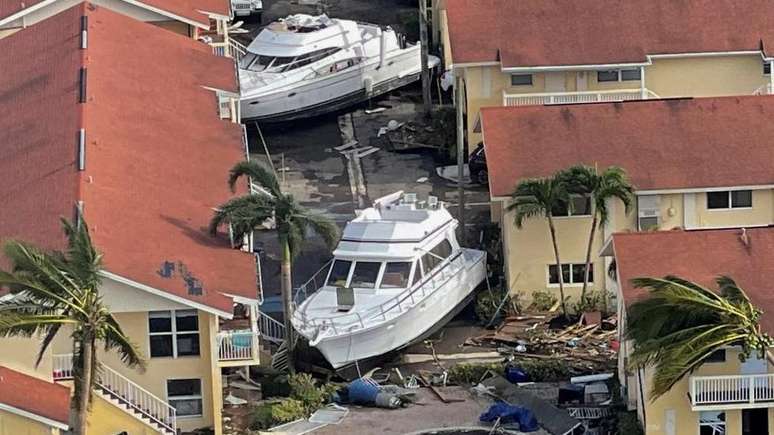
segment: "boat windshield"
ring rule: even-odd
[[[248,53],[243,56],[239,63],[239,68],[257,72],[272,72],[277,73],[289,71],[321,60],[339,51],[339,47],[334,47],[314,51],[297,56],[269,56],[252,53]]]
[[[327,283],[328,286],[342,287],[346,286],[347,279],[349,275],[349,272],[351,267],[352,261],[344,260],[335,260],[332,266]]]
[[[380,284],[380,288],[406,288],[408,285],[412,262],[387,262],[385,268],[382,279]]]
[[[371,289],[376,287],[377,280],[382,262],[362,261],[356,261],[350,284],[350,287],[357,288],[367,288]]]

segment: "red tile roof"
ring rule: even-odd
[[[209,19],[207,13],[212,13],[224,16],[230,16],[230,0],[139,0],[131,3],[141,7],[156,9],[167,15],[172,15],[186,19],[197,23],[203,26],[209,26]],[[1,20],[25,9],[28,9],[46,0],[0,0],[0,20]]]
[[[637,233],[618,233],[613,235],[613,244],[618,272],[621,281],[624,301],[628,305],[648,295],[646,290],[634,288],[630,283],[631,279],[639,277],[659,277],[673,275],[696,282],[711,289],[717,289],[714,280],[720,275],[730,276],[745,290],[755,305],[764,310],[762,325],[770,334],[774,334],[774,292],[770,291],[774,278],[774,227],[746,228],[747,245],[743,242],[741,229],[716,230],[668,231]]]
[[[68,387],[23,374],[6,367],[0,366],[0,403],[55,421],[64,425],[69,425],[70,391]]]
[[[256,276],[253,256],[231,249],[225,240],[211,238],[205,231],[214,208],[232,196],[226,184],[229,167],[244,158],[241,126],[219,119],[216,94],[202,86],[236,91],[235,66],[230,59],[214,56],[207,45],[102,8],[77,6],[0,41],[0,61],[12,69],[0,77],[0,104],[10,116],[0,117],[0,153],[7,157],[0,162],[0,169],[8,179],[0,188],[4,206],[0,211],[0,237],[18,237],[54,248],[63,244],[58,216],[72,217],[75,200],[83,201],[84,213],[97,247],[104,252],[106,269],[111,273],[230,314],[233,301],[222,293],[256,298]],[[81,125],[86,134],[85,171],[78,173],[76,166],[77,133]],[[79,65],[87,67],[87,104],[77,104]],[[79,24],[82,13],[89,15],[88,49],[79,51]]]
[[[635,101],[618,103],[482,108],[482,126],[489,172],[490,191],[492,196],[505,196],[510,194],[520,179],[548,176],[563,168],[582,163],[602,168],[613,165],[624,167],[637,190],[699,188],[774,184],[774,149],[769,138],[774,137],[774,96],[733,97]]]
[[[774,45],[774,3],[769,0],[746,0],[742,8],[738,0],[695,0],[661,1],[623,0],[613,2],[598,0],[585,1],[569,0],[447,0],[447,12],[453,64],[501,60],[504,67],[609,64],[646,61],[646,54],[669,54],[680,53],[759,50],[764,49],[769,55]]]

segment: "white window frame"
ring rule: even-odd
[[[593,216],[593,204],[591,200],[591,195],[582,194],[584,195],[578,194],[570,194],[571,202],[573,198],[583,197],[588,198],[590,212],[587,214],[572,214],[569,203],[567,209],[567,215],[552,215],[553,218],[566,219],[589,218]]]
[[[603,69],[597,70],[597,79],[596,78],[597,83],[614,83],[629,82],[642,81],[642,70],[636,66],[631,68],[609,69]],[[632,70],[632,71],[636,70],[640,73],[640,77],[636,79],[625,80],[622,78],[624,70]],[[599,80],[599,72],[616,72],[617,78],[616,80],[612,80],[602,81]]]
[[[707,424],[709,423],[702,424],[701,417],[701,413],[704,412],[719,412],[719,413],[724,415],[725,418],[726,411],[699,411],[697,414],[698,425],[698,429],[697,434],[701,435],[701,430],[702,426],[712,426],[712,424]],[[722,420],[722,425],[724,429],[724,433],[727,434],[728,425],[726,420]],[[716,422],[715,425],[719,425]]]
[[[705,207],[707,211],[712,212],[723,212],[743,210],[753,210],[753,190],[749,189],[738,189],[740,190],[716,191],[711,191],[705,192]],[[728,201],[728,206],[723,208],[709,208],[709,194],[714,193],[723,193],[723,192],[727,193]],[[738,207],[733,207],[733,192],[741,192],[743,191],[749,191],[751,197],[750,206]]]
[[[171,405],[170,400],[200,400],[202,412],[204,412],[203,387],[203,383],[201,378],[167,378],[165,381],[165,391],[167,403]],[[169,396],[169,381],[183,381],[181,380],[199,381],[200,391],[200,395],[178,396]],[[203,417],[203,413],[199,414],[181,415],[176,411],[176,419],[200,418]]]
[[[171,310],[149,311],[148,316],[148,357],[153,359],[168,358],[197,358],[201,357],[201,338],[200,323],[198,317],[198,311],[194,309],[186,309],[182,310]],[[185,355],[179,356],[177,348],[177,339],[178,335],[191,335],[196,334],[199,336],[199,355]],[[157,356],[153,357],[151,351],[151,342],[150,337],[155,336],[166,336],[168,335],[172,337],[172,356]],[[193,312],[197,319],[197,331],[177,331],[176,319],[178,312]],[[171,332],[150,332],[150,320],[153,314],[160,314],[163,313],[169,313],[170,316]]]
[[[562,263],[562,266],[569,265],[570,267],[570,274],[569,272],[570,282],[564,282],[563,285],[567,287],[578,287],[583,285],[583,281],[577,282],[572,282],[573,272],[573,266],[585,266],[585,263]],[[559,283],[551,283],[550,278],[550,268],[556,265],[555,263],[546,265],[545,272],[547,287],[554,288],[559,288]],[[594,262],[592,261],[590,265],[592,269],[592,274],[594,274]],[[593,286],[594,280],[590,280],[589,284]],[[561,267],[559,272],[561,274]]]

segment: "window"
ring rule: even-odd
[[[533,85],[533,78],[532,74],[511,74],[511,86],[529,86]]]
[[[768,61],[763,61],[763,74],[766,75],[770,75],[771,73],[771,63]]]
[[[585,270],[585,264],[562,264],[562,278],[564,284],[582,284],[584,280]],[[559,285],[559,277],[557,272],[557,268],[555,264],[548,265],[548,282],[552,285]],[[593,270],[593,264],[591,264],[589,271],[589,282],[593,283],[594,279]]]
[[[718,363],[725,362],[726,360],[726,353],[725,349],[719,349],[711,354],[706,358],[704,362],[709,363]]]
[[[201,383],[201,379],[175,379],[173,380],[167,380],[167,399],[170,405],[175,408],[178,417],[193,416],[199,416],[203,415]]]
[[[567,206],[569,205],[563,203],[558,205],[552,209],[552,215],[557,217],[568,216],[587,216],[591,215],[591,200],[589,195],[572,195],[570,199],[572,206],[572,210]]]
[[[597,71],[597,82],[615,82],[619,81],[619,74],[618,70],[610,70],[606,71]]]
[[[713,209],[746,208],[752,208],[752,190],[740,190],[738,191],[729,191],[707,192],[707,209]]]
[[[427,253],[423,255],[422,259],[425,272],[428,273],[442,263],[447,258],[451,255],[452,247],[448,240],[445,239],[436,245]]]
[[[701,411],[699,414],[699,435],[725,435],[726,431],[725,413],[720,411]]]
[[[335,260],[331,268],[331,271],[328,278],[327,285],[331,286],[342,287],[346,286],[347,279],[348,277],[352,262],[347,260]]]
[[[350,285],[351,288],[375,288],[381,266],[381,262],[366,262],[356,261]]]
[[[620,71],[621,75],[621,81],[639,81],[641,78],[641,71],[638,67],[633,69],[624,69]]]
[[[198,325],[198,316],[196,310],[180,310],[178,311],[165,311],[149,312],[149,327],[150,357],[156,357],[198,356],[200,352]]]
[[[411,269],[411,262],[387,262],[380,286],[380,288],[404,288],[408,286],[409,276]]]

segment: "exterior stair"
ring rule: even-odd
[[[271,363],[271,368],[277,371],[283,372],[287,372],[289,368],[287,346],[284,340],[280,345],[278,349],[272,354]]]
[[[161,434],[172,435],[177,433],[176,418],[176,410],[165,401],[152,394],[137,384],[109,367],[102,365],[100,369],[96,384],[97,388],[96,392],[107,401],[123,410],[130,415],[141,421]],[[73,375],[72,360],[72,353],[63,355],[54,355],[53,376],[55,381],[72,380]]]

